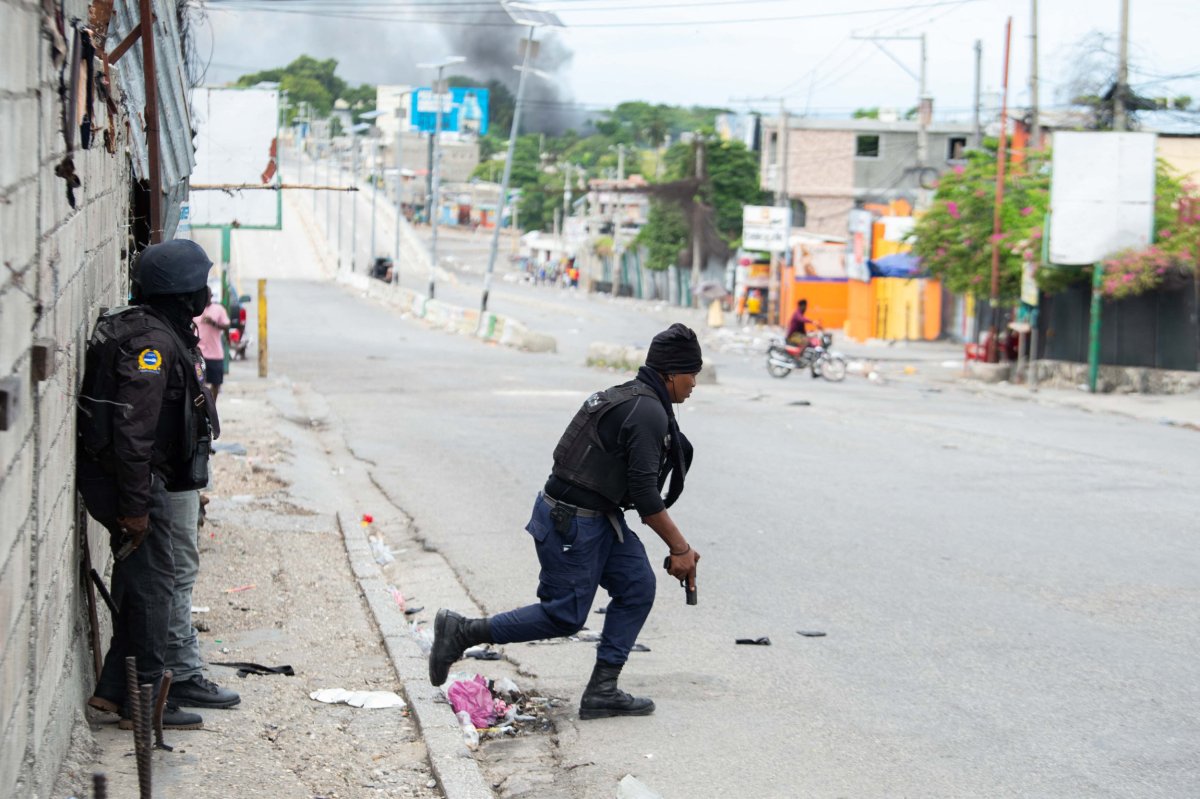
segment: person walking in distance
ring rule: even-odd
[[[656,709],[652,699],[631,696],[617,687],[619,675],[654,602],[656,577],[640,538],[626,523],[622,513],[632,507],[668,548],[668,572],[694,592],[699,554],[688,542],[667,511],[681,494],[694,449],[680,430],[672,407],[689,399],[703,362],[696,333],[678,322],[654,337],[644,365],[632,381],[592,394],[574,416],[554,450],[552,473],[537,497],[526,530],[531,534],[541,567],[537,603],[488,618],[469,619],[443,607],[436,614],[428,674],[433,685],[443,685],[450,669],[468,647],[482,643],[504,644],[571,635],[583,628],[598,587],[604,587],[610,596],[594,668],[580,701],[580,719],[648,715]]]
[[[229,316],[224,307],[214,299],[211,288],[208,288],[208,300],[204,311],[194,319],[199,338],[199,349],[205,363],[205,381],[212,395],[213,403],[217,400],[225,372],[225,355],[222,337],[231,325]]]

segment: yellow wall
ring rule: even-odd
[[[848,282],[844,281],[794,280],[794,267],[787,267],[782,270],[782,280],[780,324],[786,327],[800,299],[806,299],[808,303],[807,317],[819,322],[827,329],[838,329],[843,327],[847,318],[848,302]]]
[[[848,286],[848,308],[844,331],[850,338],[861,341],[871,338],[890,340],[936,340],[942,333],[942,289],[939,281],[924,279],[889,278],[873,278],[869,284],[851,280]]]

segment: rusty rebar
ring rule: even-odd
[[[154,699],[153,694],[153,685],[148,683],[140,686],[140,712],[138,721],[135,725],[135,733],[139,740],[140,746],[137,751],[140,799],[152,799],[152,736]]]
[[[140,796],[144,799],[150,799],[150,753],[145,743],[147,739],[144,735],[146,714],[143,709],[142,694],[137,678],[136,657],[130,656],[125,658],[126,672],[126,710],[132,727]],[[150,703],[148,698],[144,709],[148,710]]]
[[[163,715],[167,702],[169,690],[173,675],[172,670],[168,669],[163,673],[159,688],[159,695],[155,704],[153,718],[153,726],[155,739],[154,748],[173,752],[173,747],[165,744],[163,734]]]
[[[93,799],[107,799],[107,780],[106,775],[102,772],[95,772],[93,775]]]

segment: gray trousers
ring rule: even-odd
[[[196,631],[193,625],[191,611],[193,590],[199,569],[198,532],[199,510],[199,492],[195,490],[167,492],[167,531],[172,541],[174,566],[174,581],[164,667],[173,671],[173,681],[182,681],[201,673],[203,664],[200,655]]]

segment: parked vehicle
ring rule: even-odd
[[[789,345],[778,337],[773,339],[768,349],[767,358],[767,370],[773,377],[784,378],[796,369],[809,369],[814,377],[823,377],[832,382],[839,382],[845,378],[847,371],[847,361],[845,357],[831,350],[832,338],[831,334],[822,332],[819,337],[811,336],[809,345],[801,351],[800,347]]]

